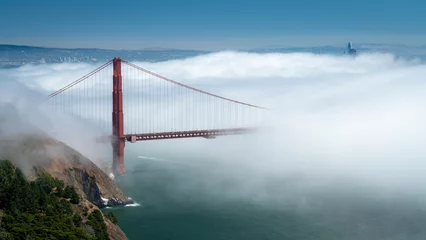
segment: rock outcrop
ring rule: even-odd
[[[58,141],[52,140],[45,143],[46,151],[52,150],[55,154],[49,159],[50,161],[42,166],[34,166],[32,171],[36,174],[40,171],[46,171],[54,177],[63,180],[66,185],[74,186],[78,192],[80,194],[85,196],[85,198],[100,208],[108,206],[113,206],[129,204],[133,203],[114,183],[108,175],[92,162],[78,152],[66,145]]]
[[[0,139],[0,158],[8,158],[14,160],[14,164],[23,169],[27,173],[30,181],[42,171],[46,172],[56,178],[63,180],[66,185],[74,186],[77,192],[83,199],[82,203],[77,210],[83,214],[85,208],[89,209],[89,213],[94,209],[109,206],[113,206],[129,204],[133,203],[114,183],[106,173],[88,159],[75,150],[63,143],[52,139],[44,135],[36,135],[26,136],[22,135],[8,140]],[[123,231],[106,218],[104,218],[107,229],[110,239],[115,239],[126,240],[127,238]],[[27,167],[30,162],[31,168]]]
[[[106,225],[108,234],[110,240],[125,240],[128,238],[127,237],[123,231],[116,225],[111,222],[108,218],[104,217],[104,221]],[[87,218],[83,215],[87,215],[89,214],[95,210],[99,208],[95,206],[92,203],[87,200],[85,201],[80,203],[76,210],[80,212],[85,212],[85,208],[87,210],[87,214],[83,214],[82,218],[85,219]]]
[[[105,218],[104,218],[106,226],[107,226],[107,230],[110,240],[123,240],[127,239],[127,237],[123,231],[116,225],[112,223],[109,219]]]
[[[111,178],[100,168],[87,158],[74,149],[63,143],[52,138],[40,130],[28,123],[25,118],[19,116],[15,109],[9,104],[0,104],[0,159],[9,159],[27,175],[30,181],[43,170],[56,178],[63,180],[65,185],[69,185],[74,187],[83,200],[77,210],[84,216],[85,209],[93,209],[134,203],[115,184]],[[120,228],[112,223],[104,217],[110,239],[114,239],[127,240],[126,236]]]
[[[9,140],[0,142],[0,150],[2,158],[18,159],[20,160],[13,163],[25,171],[30,179],[40,173],[40,171],[44,171],[59,179],[63,180],[66,185],[74,186],[79,194],[100,208],[108,206],[114,206],[134,203],[115,184],[111,178],[102,170],[91,161],[72,148],[61,142],[53,139],[43,134],[32,135],[25,135],[15,136]]]
[[[79,211],[84,220],[88,209],[90,212],[97,208],[103,208],[107,206],[113,206],[129,204],[133,203],[103,170],[87,158],[74,149],[63,143],[52,138],[43,132],[35,128],[18,116],[14,117],[10,115],[6,118],[0,114],[0,159],[9,159],[27,175],[30,180],[34,179],[41,171],[47,172],[54,177],[63,180],[65,185],[69,185],[74,187],[83,200],[74,210]],[[110,239],[115,239],[126,240],[127,238],[123,231],[108,219],[104,219]],[[14,114],[13,108],[8,108],[8,114]]]

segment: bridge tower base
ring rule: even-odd
[[[113,58],[113,88],[112,97],[113,101],[112,122],[112,133],[113,137],[112,141],[113,155],[113,168],[114,174],[121,175],[125,173],[124,162],[124,149],[125,145],[124,132],[123,105],[122,86],[121,63],[121,58]]]

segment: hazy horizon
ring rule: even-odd
[[[234,47],[212,48],[207,48],[175,47],[164,45],[155,45],[139,47],[127,47],[122,48],[118,47],[107,47],[111,45],[100,44],[100,46],[96,45],[98,44],[77,46],[70,44],[71,45],[64,44],[54,44],[50,45],[13,42],[2,42],[0,38],[0,46],[8,46],[26,47],[60,49],[93,49],[117,51],[123,50],[126,51],[151,50],[177,50],[200,51],[208,52],[225,51],[249,51],[258,49],[279,48],[289,49],[294,48],[305,48],[328,47],[333,47],[345,49],[348,42],[352,42],[355,48],[361,45],[386,46],[414,47],[419,48],[426,47],[426,37],[424,41],[413,43],[377,41],[354,41],[351,39],[342,39],[342,41],[325,41],[321,44],[317,42],[314,42],[303,44],[299,42],[294,44],[279,44],[253,45],[249,47]]]

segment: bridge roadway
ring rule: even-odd
[[[255,132],[257,128],[230,128],[228,129],[217,129],[203,130],[189,131],[167,132],[154,133],[136,134],[126,134],[121,137],[120,138],[133,143],[137,141],[158,140],[170,139],[189,138],[201,137],[209,139],[214,138],[217,136],[234,135],[246,134]],[[96,139],[96,142],[102,142],[106,143],[112,140],[113,136],[103,136]]]

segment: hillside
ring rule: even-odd
[[[125,239],[125,235],[109,231],[107,225],[111,225],[110,220],[104,218],[102,213],[92,205],[88,204],[85,200],[78,195],[73,187],[65,185],[63,181],[52,177],[47,173],[41,171],[34,181],[28,182],[21,170],[17,168],[8,160],[0,160],[0,239],[109,239]],[[110,218],[115,220],[114,214]]]
[[[156,48],[149,48],[138,50],[116,50],[92,48],[53,48],[45,47],[23,46],[0,44],[0,68],[12,68],[21,66],[27,64],[33,64],[79,62],[92,63],[103,63],[115,57],[120,57],[129,61],[157,62],[178,59],[184,59],[214,52],[214,51],[195,50]],[[383,53],[392,53],[399,57],[408,58],[418,58],[426,60],[426,46],[417,46],[390,44],[372,43],[362,43],[356,42],[354,46],[360,54],[376,52]],[[330,46],[324,46],[320,45],[316,46],[284,47],[279,45],[275,46],[247,49],[234,49],[232,50],[256,53],[307,53],[324,54],[341,55],[345,51],[347,42],[343,42],[338,44]]]
[[[8,45],[0,44],[0,68],[7,67],[17,67],[26,64],[57,63],[68,62],[83,62],[90,63],[105,62],[115,57],[120,57],[130,61],[142,61],[151,62],[166,61],[172,59],[181,59],[195,56],[209,52],[205,51],[177,49],[155,48],[136,50],[115,50],[91,48],[56,48],[42,47],[26,46]]]
[[[82,215],[85,214],[85,209],[89,209],[88,214],[100,208],[133,203],[114,183],[108,176],[108,175],[87,158],[75,150],[64,143],[56,140],[32,126],[17,111],[13,106],[6,104],[2,104],[0,110],[0,159],[10,159],[15,166],[22,170],[23,174],[28,180],[33,182],[46,173],[63,182],[64,186],[70,186],[75,190],[81,200],[73,209]],[[110,239],[127,239],[121,229],[106,218],[105,222]],[[8,114],[1,114],[7,112]]]

